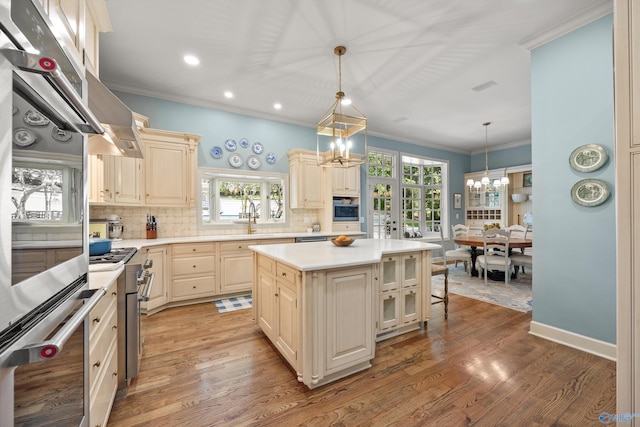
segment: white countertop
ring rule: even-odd
[[[357,239],[348,247],[338,247],[329,241],[323,242],[315,242],[300,244],[279,244],[250,246],[249,249],[268,256],[286,264],[300,271],[309,271],[371,264],[380,262],[383,255],[437,249],[442,246],[436,244],[423,242],[391,239]]]
[[[312,233],[302,232],[292,232],[288,233],[264,233],[225,235],[191,236],[150,239],[135,239],[112,241],[112,248],[135,247],[139,249],[143,247],[157,246],[168,244],[187,243],[210,242],[218,242],[244,240],[264,240],[285,238],[312,237],[322,236],[326,237],[343,235],[350,236],[363,236],[365,232],[316,232]]]
[[[98,289],[103,287],[107,287],[117,279],[119,275],[123,272],[124,266],[114,270],[95,272],[90,272],[88,276],[88,283],[89,289]]]

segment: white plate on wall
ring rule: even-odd
[[[247,158],[247,166],[252,169],[257,169],[261,166],[261,162],[259,158],[258,157],[254,155]]]
[[[228,160],[230,165],[235,168],[238,168],[242,166],[244,162],[242,158],[239,154],[234,154],[230,155]]]

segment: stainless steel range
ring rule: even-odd
[[[137,252],[137,248],[133,247],[126,247],[124,248],[115,248],[103,255],[94,255],[89,257],[89,272],[116,270],[126,264]]]

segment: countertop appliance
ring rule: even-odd
[[[149,273],[148,269],[152,268],[152,261],[146,258],[146,251],[140,251],[126,263],[123,273],[119,276],[117,284],[118,325],[124,325],[118,329],[118,389],[125,392],[132,379],[138,376],[144,345],[144,335],[141,325],[141,314],[140,303],[148,300],[152,289],[154,278],[154,273]]]
[[[326,241],[328,240],[327,236],[316,236],[310,235],[312,236],[303,236],[295,238],[295,243],[304,243],[311,242]]]
[[[101,134],[105,130],[87,106],[87,85],[83,70],[56,40],[50,21],[38,0],[1,0],[0,5],[0,115],[5,125],[0,136],[0,237],[0,296],[0,426],[13,426],[24,413],[23,408],[44,410],[37,418],[58,425],[88,425],[88,345],[81,344],[75,353],[72,375],[62,377],[58,395],[48,401],[47,388],[53,384],[58,372],[43,368],[38,382],[30,384],[27,401],[14,399],[15,390],[21,390],[23,374],[31,363],[67,357],[66,353],[76,346],[74,337],[80,335],[86,339],[85,315],[102,295],[99,291],[89,298],[87,282],[88,260],[88,233],[86,177],[88,133]],[[67,420],[56,423],[57,408],[66,387],[78,386],[82,391],[74,394]],[[17,244],[29,240],[29,247]],[[46,254],[46,262],[41,262],[42,254]]]

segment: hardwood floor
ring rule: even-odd
[[[615,363],[527,334],[532,315],[450,294],[449,319],[444,321],[441,304],[434,306],[432,319],[426,328],[378,343],[372,368],[331,384],[312,390],[297,382],[294,374],[252,321],[251,309],[219,314],[212,303],[170,309],[145,319],[146,345],[140,376],[133,381],[126,397],[116,401],[109,422],[109,426],[215,426],[312,425],[319,426],[386,425],[407,426],[577,426],[600,425],[599,416],[602,412],[615,413]]]

